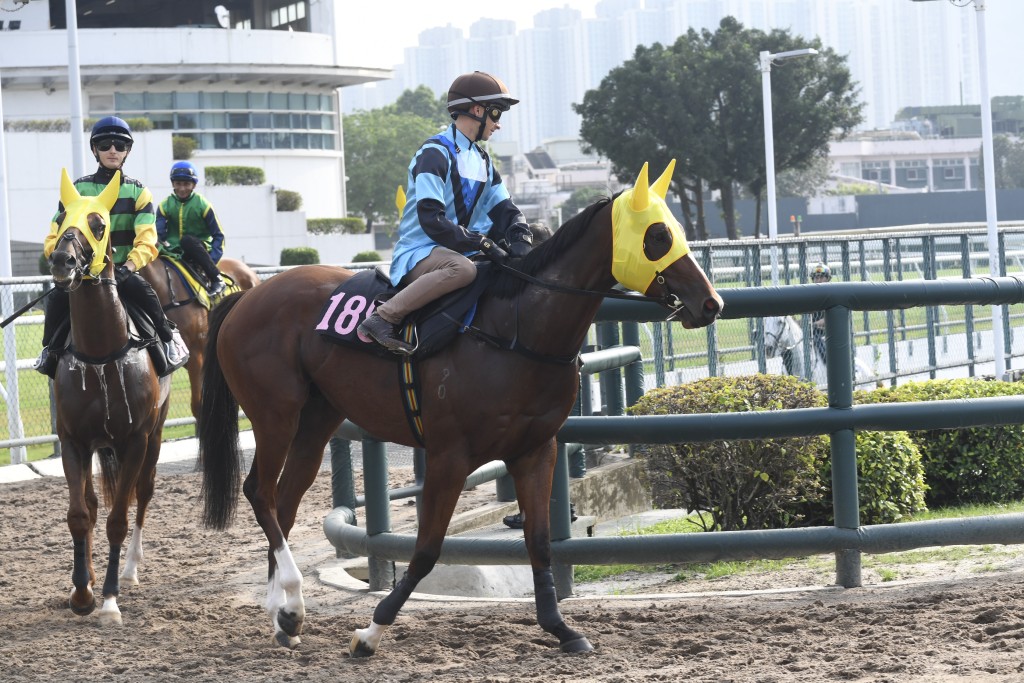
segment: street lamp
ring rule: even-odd
[[[766,164],[768,229],[768,236],[771,243],[770,249],[771,261],[771,278],[773,286],[778,285],[778,257],[776,241],[777,237],[777,227],[773,130],[771,96],[771,67],[773,62],[803,56],[819,54],[813,47],[776,53],[765,51],[759,52],[759,62],[762,78]]]
[[[991,104],[989,93],[985,21],[986,0],[965,0],[974,3],[977,13],[976,29],[977,35],[983,144],[985,196],[989,270],[990,274],[993,278],[1001,276],[999,252],[992,121]],[[994,363],[994,374],[997,381],[1006,379],[1004,327],[1002,307],[995,304],[992,308],[992,328]],[[918,2],[930,0],[912,0]]]

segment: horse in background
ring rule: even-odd
[[[60,231],[49,263],[53,284],[69,293],[71,334],[69,352],[60,358],[53,383],[56,412],[56,432],[60,440],[62,463],[69,491],[67,522],[73,541],[73,564],[70,606],[75,615],[88,615],[95,610],[92,538],[98,515],[98,500],[93,481],[93,453],[98,456],[108,513],[106,527],[109,551],[99,619],[103,625],[121,624],[121,614],[117,605],[120,583],[138,584],[137,570],[142,557],[142,533],[147,507],[153,494],[163,427],[168,412],[171,379],[159,377],[147,350],[132,338],[128,315],[117,293],[109,227],[109,211],[119,196],[120,172],[116,173],[108,186],[97,197],[81,196],[64,169],[61,181],[61,200],[66,210],[56,218]],[[122,574],[118,575],[121,548],[128,534],[128,509],[134,497],[136,504],[135,523]]]
[[[148,264],[140,273],[152,286],[158,297],[167,317],[177,326],[189,352],[189,358],[185,365],[190,381],[192,415],[198,420],[201,397],[202,368],[205,355],[208,326],[209,309],[217,303],[223,296],[212,302],[203,302],[192,289],[183,282],[175,266],[162,257]],[[224,296],[236,292],[250,289],[260,283],[259,275],[241,260],[224,257],[217,264],[227,285]]]
[[[478,302],[472,325],[449,345],[407,369],[423,390],[416,398],[427,456],[422,510],[415,549],[405,575],[375,609],[369,628],[356,630],[349,647],[353,656],[371,656],[410,595],[438,561],[445,533],[468,474],[487,462],[502,459],[513,479],[525,520],[524,538],[533,571],[537,621],[565,653],[592,650],[587,638],[567,625],[559,611],[551,567],[549,505],[556,454],[555,436],[573,407],[580,381],[578,356],[602,300],[618,282],[665,306],[666,316],[689,328],[705,327],[717,320],[724,303],[690,252],[681,227],[664,203],[675,162],[651,185],[645,164],[634,187],[613,199],[602,199],[571,219],[512,268],[502,269]],[[231,523],[237,505],[242,455],[238,442],[238,408],[250,419],[257,444],[253,464],[241,488],[269,542],[266,608],[278,643],[291,648],[298,644],[305,615],[301,574],[287,542],[302,496],[316,478],[327,442],[346,417],[380,440],[417,447],[419,435],[403,404],[401,361],[331,342],[315,331],[322,317],[340,308],[338,322],[353,328],[375,308],[365,297],[340,298],[333,293],[354,274],[340,267],[313,265],[293,268],[244,293],[232,295],[212,311],[199,431],[205,524],[220,529]]]
[[[800,378],[821,387],[827,385],[827,370],[825,360],[817,351],[813,344],[809,346],[810,352],[810,375],[808,375],[805,359],[804,328],[791,316],[772,316],[763,318],[764,332],[764,345],[766,357],[772,358],[781,357],[786,373]],[[859,358],[854,357],[854,383],[864,383],[872,381],[875,375],[872,369]]]

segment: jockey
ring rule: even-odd
[[[173,191],[156,209],[156,228],[160,254],[179,260],[186,260],[198,267],[207,277],[209,284],[208,291],[212,298],[224,293],[225,285],[216,266],[223,254],[224,235],[213,207],[205,197],[194,191],[198,180],[197,168],[190,161],[178,161],[173,164],[170,173]]]
[[[480,252],[498,263],[508,257],[523,258],[532,248],[532,234],[520,210],[516,207],[487,153],[479,146],[500,129],[500,117],[518,102],[499,78],[477,70],[457,77],[448,90],[447,105],[453,123],[443,132],[427,140],[415,154],[409,166],[405,202],[390,270],[392,284],[400,289],[357,328],[360,333],[396,353],[409,354],[414,348],[397,337],[396,328],[407,315],[445,294],[473,283],[477,269],[468,257]],[[508,244],[508,251],[496,245],[496,241]]]
[[[158,336],[165,345],[169,372],[188,361],[188,351],[175,326],[165,316],[157,296],[150,285],[137,271],[147,266],[157,255],[152,194],[141,182],[125,175],[122,171],[118,200],[110,212],[110,229],[116,280],[119,296],[142,309],[153,322]],[[96,122],[90,135],[90,147],[99,165],[95,173],[76,180],[74,185],[82,196],[97,196],[108,185],[116,171],[121,170],[132,148],[134,140],[128,124],[116,116],[107,116]],[[44,316],[43,350],[35,366],[36,370],[53,378],[69,331],[69,298],[67,292],[55,287],[49,294]],[[43,255],[48,259],[55,247],[60,226],[58,218],[65,208],[59,203],[43,246]]]
[[[816,311],[812,314],[811,323],[812,341],[814,349],[819,354],[823,367],[825,364],[826,359],[825,344],[825,315],[824,311]],[[810,277],[813,283],[826,283],[831,281],[831,269],[825,262],[819,262],[810,270]]]

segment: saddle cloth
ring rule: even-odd
[[[204,283],[206,278],[194,272],[188,264],[180,260],[161,254],[160,258],[172,267],[182,283],[199,304],[209,310],[213,303]],[[221,277],[224,281],[226,286],[222,294],[217,297],[218,300],[241,289],[231,276],[221,271]]]
[[[395,294],[396,290],[382,273],[375,269],[360,271],[339,286],[324,305],[315,328],[317,333],[337,343],[384,357],[400,358],[357,332],[358,325],[373,313],[377,305]],[[422,360],[443,348],[470,325],[476,312],[476,303],[494,275],[489,263],[477,263],[477,277],[472,284],[442,297],[409,316],[402,327],[402,336],[417,348],[412,355],[414,360]]]

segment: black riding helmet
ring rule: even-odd
[[[466,116],[481,123],[475,141],[479,140],[485,129],[487,115],[478,117],[467,111],[474,105],[480,105],[486,108],[496,108],[502,112],[509,110],[512,105],[518,104],[519,100],[512,97],[509,90],[502,80],[490,74],[480,71],[475,71],[457,77],[449,88],[447,96],[447,107],[452,119],[456,119],[460,116]]]

